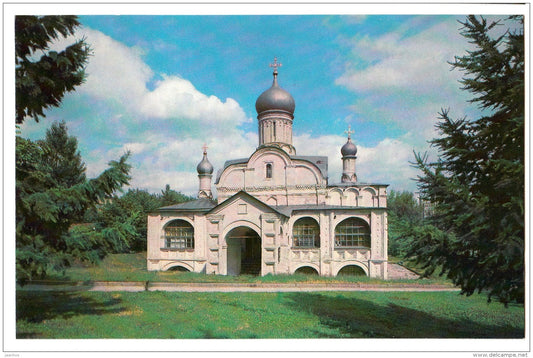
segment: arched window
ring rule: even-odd
[[[313,219],[308,217],[299,219],[294,223],[293,230],[293,247],[320,247],[320,241],[319,228],[318,223]]]
[[[164,230],[165,234],[165,248],[176,249],[190,249],[194,248],[194,230],[192,226],[187,222],[183,220],[175,220],[166,225]]]
[[[271,163],[267,163],[266,166],[266,178],[270,179],[271,177],[272,179],[272,165]]]
[[[370,229],[367,223],[361,219],[357,218],[350,218],[339,223],[335,229],[335,247],[370,247]]]

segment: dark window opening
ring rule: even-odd
[[[318,273],[316,269],[312,267],[306,266],[305,266],[298,268],[295,272],[295,274],[314,275],[318,275]]]
[[[267,165],[266,163],[266,178],[268,179],[272,178],[272,164],[268,163]]]
[[[366,274],[364,270],[360,267],[355,265],[347,265],[349,266],[345,266],[338,272],[337,276],[366,276]]]

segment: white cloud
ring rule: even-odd
[[[413,36],[406,36],[402,32],[409,29],[409,24],[393,33],[388,33],[376,38],[367,36],[354,38],[352,52],[357,60],[347,64],[347,71],[336,80],[336,84],[343,86],[357,94],[351,109],[364,119],[384,123],[391,123],[404,130],[421,132],[425,134],[432,133],[438,110],[453,106],[460,117],[465,111],[467,94],[461,91],[459,81],[463,73],[452,70],[448,62],[453,60],[455,55],[463,55],[467,43],[459,33],[459,25],[454,18],[448,18]],[[370,64],[365,67],[357,67],[362,62]]]
[[[414,161],[413,148],[410,144],[398,139],[385,138],[374,147],[369,148],[361,147],[358,152],[358,173],[359,177],[362,182],[375,182],[389,184],[392,189],[399,190],[408,190],[412,191],[416,190],[416,183],[411,179],[415,178],[418,173],[416,169],[411,166],[410,162]]]
[[[410,37],[403,37],[398,32],[386,34],[378,38],[371,38],[367,36],[354,39],[353,54],[373,64],[363,69],[355,68],[351,65],[347,72],[337,79],[336,83],[357,92],[380,92],[391,93],[397,91],[406,91],[412,94],[429,94],[441,93],[443,87],[449,88],[452,83],[455,89],[460,73],[454,72],[450,75],[450,66],[447,62],[453,60],[454,56],[464,52],[465,42],[458,30],[458,25],[453,18],[439,23],[422,32]]]
[[[239,124],[248,120],[244,112],[237,102],[229,97],[224,103],[218,98],[214,96],[208,96],[198,91],[190,81],[174,76],[170,76],[161,81],[157,82],[154,90],[143,97],[140,106],[141,113],[147,116],[162,118],[186,118],[211,124],[219,122]]]
[[[86,70],[87,77],[85,83],[78,87],[77,91],[99,100],[110,102],[121,107],[124,112],[135,114],[137,121],[150,120],[154,118],[165,119],[181,119],[203,124],[207,123],[214,124],[218,131],[229,125],[234,126],[249,121],[241,107],[234,99],[228,98],[224,101],[213,95],[207,95],[198,91],[191,82],[183,78],[159,74],[163,79],[155,83],[153,91],[148,89],[147,85],[154,77],[154,71],[143,61],[143,49],[138,46],[130,47],[98,31],[88,28],[82,28],[76,34],[65,39],[61,39],[52,45],[53,49],[59,50],[72,43],[77,39],[86,38],[86,42],[90,44],[92,51]]]
[[[248,158],[253,152],[257,144],[257,135],[253,133],[235,132],[229,141],[222,136],[211,137],[206,142],[203,135],[199,133],[195,136],[178,140],[170,136],[152,134],[147,136],[144,142],[137,142],[125,144],[121,147],[107,154],[108,157],[113,155],[116,157],[127,150],[131,150],[133,154],[131,161],[133,166],[131,186],[145,189],[155,192],[169,184],[174,189],[193,196],[198,192],[198,180],[196,172],[196,166],[202,159],[202,148],[205,142],[208,147],[208,158],[215,169],[213,177],[213,191],[217,170],[223,168],[225,160],[240,158]]]
[[[421,18],[415,18],[393,32],[376,37],[367,36],[354,38],[352,42],[353,62],[348,63],[344,74],[337,79],[336,83],[354,92],[354,101],[350,108],[359,119],[391,126],[398,137],[382,139],[375,147],[359,147],[358,171],[360,179],[390,183],[392,188],[399,189],[416,190],[416,183],[411,179],[417,176],[417,170],[408,164],[414,160],[413,150],[420,152],[428,151],[431,156],[435,156],[435,149],[429,147],[427,141],[438,136],[435,126],[438,120],[438,114],[442,109],[450,108],[452,117],[477,116],[477,109],[468,104],[469,93],[461,90],[459,80],[464,73],[453,69],[448,62],[453,61],[454,56],[462,56],[469,45],[459,32],[460,25],[455,18],[448,17],[424,30],[413,35],[408,34]]]
[[[136,48],[132,48],[125,45],[100,32],[87,28],[81,30],[80,35],[85,36],[93,51],[93,55],[89,58],[89,62],[86,69],[87,77],[86,83],[79,90],[97,98],[106,100],[113,99],[125,104],[130,105],[138,102],[139,98],[143,98],[147,93],[146,84],[153,75],[153,71],[143,62],[141,49]]]

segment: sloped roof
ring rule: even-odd
[[[300,160],[306,161],[311,163],[318,167],[324,179],[327,179],[328,173],[328,157],[326,156],[299,156],[293,155],[295,156],[290,156],[291,159]]]
[[[157,211],[207,211],[215,207],[216,203],[210,199],[204,198],[194,200],[182,203],[169,206],[162,207],[157,209]]]
[[[218,170],[217,173],[216,177],[215,184],[218,184],[220,179],[221,175],[225,169],[231,165],[238,164],[243,164],[247,163],[249,159],[247,158],[241,158],[239,159],[228,160],[224,163],[224,167],[223,168]]]

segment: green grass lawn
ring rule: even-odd
[[[263,277],[247,275],[234,276],[208,275],[198,273],[171,271],[163,272],[146,270],[146,253],[136,253],[134,254],[117,254],[109,255],[97,265],[77,265],[68,269],[64,275],[59,273],[52,274],[49,279],[53,281],[130,281],[173,282],[234,282],[241,283],[304,282],[308,283],[347,282],[376,283],[393,285],[414,281],[412,280],[404,280],[386,281],[375,278],[371,278],[364,276],[347,276],[327,277],[313,276],[301,274],[291,275],[268,275]],[[432,279],[414,280],[418,284],[444,284],[452,286],[450,282],[441,278],[430,278]]]
[[[455,338],[524,337],[524,305],[511,305],[507,308],[498,303],[488,304],[485,295],[462,296],[455,292],[327,292],[305,293],[241,293],[119,292],[41,292],[16,290],[17,338],[321,338],[370,337]],[[146,267],[146,253],[110,255],[97,266],[78,265],[67,270],[65,274],[52,275],[51,280],[95,281],[238,282],[352,282],[375,283],[394,285],[399,281],[385,281],[363,277],[323,277],[300,275],[254,277],[249,275],[234,277],[175,272],[147,272]],[[429,280],[414,280],[418,283],[446,283],[445,279]]]
[[[486,296],[476,295],[469,297],[462,296],[455,292],[325,292],[303,293],[214,293],[145,292],[39,292],[18,290],[16,299],[17,309],[16,338],[346,338],[350,337],[377,338],[383,337],[438,338],[515,338],[524,337],[524,307],[520,305],[511,305],[507,308],[498,303],[487,304]]]

